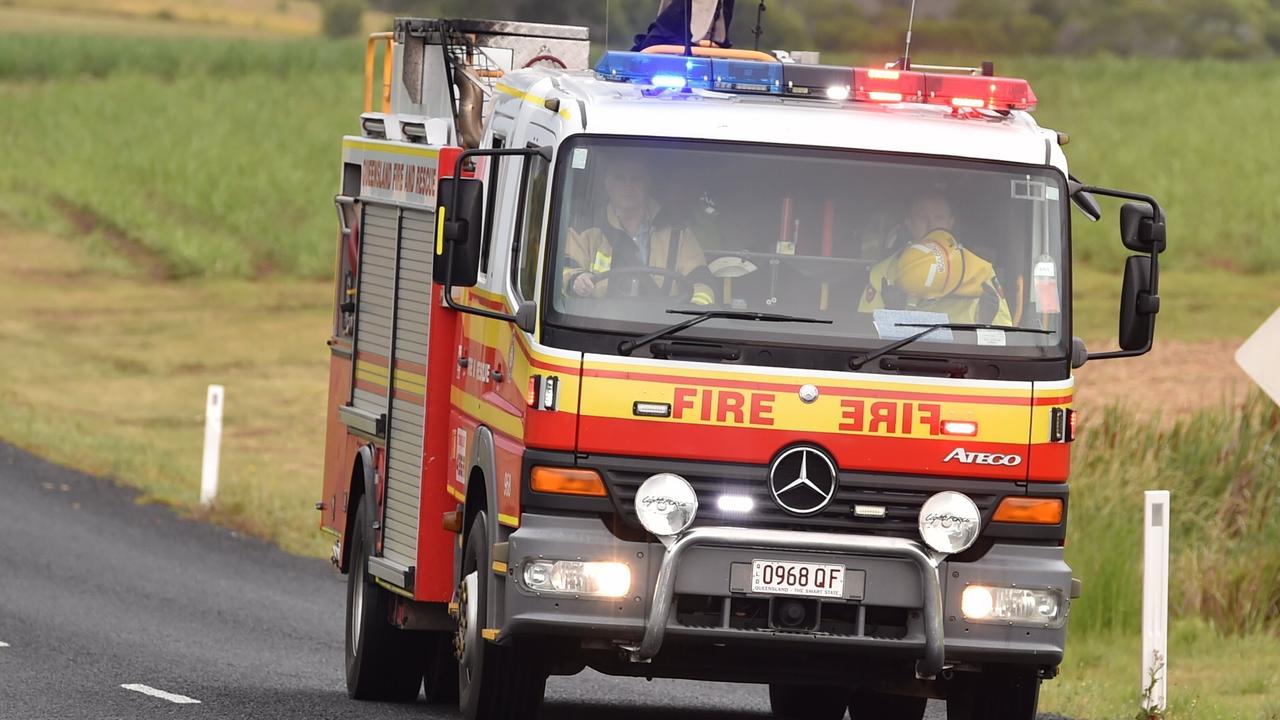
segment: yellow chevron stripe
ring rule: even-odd
[[[546,99],[531,93],[527,93],[511,86],[499,83],[495,88],[498,91],[516,98],[520,99],[524,102],[545,108]],[[566,120],[571,119],[568,111],[564,109],[560,109],[557,114]]]

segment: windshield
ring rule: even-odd
[[[550,235],[549,323],[592,332],[647,333],[682,319],[668,309],[722,309],[765,312],[826,319],[831,323],[758,323],[719,316],[682,333],[681,338],[871,349],[918,332],[922,324],[959,323],[1031,328],[1048,333],[938,329],[910,345],[909,351],[1003,353],[1036,357],[1061,354],[1064,300],[1064,187],[1057,171],[935,158],[918,158],[835,150],[655,139],[579,137],[561,150],[557,219]]]

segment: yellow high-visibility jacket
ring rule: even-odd
[[[978,323],[1013,326],[1011,313],[991,263],[963,248],[965,274],[956,290],[943,297],[934,299],[905,298],[904,306],[890,308],[928,311],[946,313],[952,323]],[[860,299],[858,311],[866,313],[885,307],[885,291],[893,289],[890,274],[897,255],[892,255],[871,268],[868,285]]]
[[[687,282],[681,282],[659,274],[650,275],[651,283],[641,290],[647,294],[684,295],[692,288],[691,303],[702,305],[714,304],[715,296],[711,286],[712,278],[706,266],[705,256],[693,231],[687,227],[680,229],[674,255],[671,251],[674,230],[671,225],[658,222],[659,206],[652,202],[647,222],[650,226],[647,266],[666,269],[684,276]],[[641,267],[636,256],[638,245],[623,228],[612,208],[607,208],[604,219],[608,227],[601,222],[586,230],[569,230],[565,248],[566,258],[561,276],[561,291],[571,296],[573,280],[581,273],[601,274],[622,267]],[[609,278],[596,283],[591,296],[601,298],[609,295]],[[624,278],[629,285],[632,277],[648,282],[641,274]]]

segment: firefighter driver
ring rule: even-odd
[[[585,230],[569,229],[561,287],[567,295],[579,297],[670,297],[697,305],[711,305],[715,300],[704,254],[691,228],[671,222],[650,195],[650,174],[645,162],[639,156],[621,155],[605,161],[604,184],[607,202]]]
[[[954,220],[948,200],[937,194],[925,194],[911,202],[901,228],[907,241],[898,251],[870,269],[868,286],[860,298],[859,311],[866,313],[882,308],[944,312],[952,323],[977,323],[1010,326],[1012,322],[1009,309],[991,263],[960,244],[952,233]]]

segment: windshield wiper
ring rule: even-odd
[[[894,323],[899,327],[922,327],[926,329],[876,349],[862,357],[852,359],[849,364],[851,369],[858,370],[867,363],[917,340],[937,329],[970,330],[990,329],[1011,332],[1020,332],[1051,335],[1056,331],[1033,328],[1027,328],[1012,326],[1001,326],[990,324],[966,323],[941,323],[937,324],[919,323]]]
[[[758,312],[731,310],[707,310],[703,311],[693,310],[669,309],[665,312],[670,314],[691,315],[692,317],[639,338],[620,342],[617,351],[622,355],[629,355],[637,349],[657,340],[677,333],[707,320],[716,318],[770,322],[793,322],[831,324],[831,320]]]

